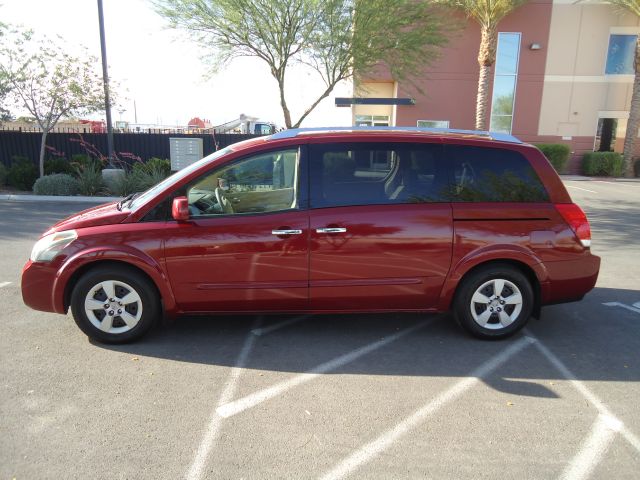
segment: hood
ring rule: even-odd
[[[75,229],[120,223],[130,215],[130,210],[119,211],[117,208],[117,202],[113,202],[88,209],[68,217],[52,226],[45,234],[49,234],[54,232],[66,230]]]

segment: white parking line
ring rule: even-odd
[[[373,441],[365,445],[322,476],[320,480],[331,480],[343,478],[353,472],[362,465],[372,460],[394,443],[443,407],[464,393],[481,379],[486,377],[499,367],[511,357],[535,341],[529,337],[523,337],[493,357],[471,372],[468,377],[458,382],[398,424],[387,431]]]
[[[218,407],[216,411],[218,415],[225,418],[233,416],[279,395],[297,386],[310,381],[323,374],[341,367],[352,362],[365,355],[383,347],[433,322],[434,317],[375,342],[369,344],[317,366],[309,371],[234,401]]]
[[[280,329],[302,321],[311,317],[313,315],[303,315],[301,316],[292,318],[275,324],[267,327],[262,328],[258,328],[251,330],[251,333],[257,336],[263,336],[273,332]]]
[[[603,458],[614,439],[616,434],[623,427],[620,421],[607,415],[599,414],[592,428],[590,434],[584,442],[580,450],[560,476],[560,480],[580,480],[587,479]]]
[[[11,284],[13,282],[8,282],[9,281],[5,282],[0,282],[0,288],[6,287],[7,286]]]
[[[571,185],[565,185],[569,188],[577,189],[580,190],[592,193],[599,193],[596,191],[590,190],[588,189],[575,186]]]
[[[577,390],[597,409],[599,413],[607,417],[620,421],[606,406],[606,405],[581,382],[577,378],[560,359],[556,356],[531,333],[526,333],[536,340],[535,345],[540,351],[560,372],[566,379],[570,381]],[[621,421],[620,423],[621,427],[620,432],[629,443],[640,453],[640,439],[627,429]]]
[[[636,188],[639,186],[629,182],[613,182],[601,180],[593,180],[593,182],[609,184],[618,186],[622,186],[634,188]]]
[[[211,414],[208,425],[186,477],[187,480],[196,480],[202,478],[202,471],[206,464],[208,456],[216,441],[222,424],[222,418],[214,410]],[[219,398],[217,405],[219,406],[228,402],[233,398],[241,372],[246,364],[249,355],[257,338],[253,334],[249,334],[244,343],[235,365],[229,375],[229,378]],[[258,327],[262,319],[258,317],[255,326]]]
[[[633,307],[619,302],[606,302],[608,303],[603,303],[603,305],[611,307],[615,307],[615,306],[623,308],[640,314],[640,308],[636,308],[636,304],[635,303]]]

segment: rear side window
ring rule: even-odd
[[[442,149],[441,145],[418,144],[358,143],[354,144],[331,144],[310,146],[311,207],[325,207],[378,204],[441,202],[447,201],[447,172],[441,155]]]
[[[549,202],[549,197],[542,183],[527,159],[518,152],[504,149],[465,146],[447,145],[444,150],[451,169],[452,188],[450,193],[452,201],[467,202]]]

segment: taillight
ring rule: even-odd
[[[589,222],[583,210],[576,204],[571,203],[569,204],[555,204],[556,209],[572,229],[584,247],[590,247],[591,241],[591,234]]]

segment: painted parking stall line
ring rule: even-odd
[[[597,194],[599,192],[592,190],[588,189],[572,185],[565,185],[569,188],[575,189],[591,193],[595,193]]]
[[[206,465],[209,454],[213,448],[218,437],[221,428],[223,417],[219,416],[214,409],[210,417],[207,427],[185,478],[188,480],[199,480],[202,476],[203,469]],[[217,406],[224,404],[230,401],[233,397],[237,388],[237,384],[257,337],[249,332],[246,338],[235,364],[229,375],[228,379],[218,401]],[[255,322],[254,327],[259,328],[263,318],[259,317]]]
[[[369,443],[363,446],[328,472],[321,476],[321,480],[335,480],[343,478],[351,474],[361,466],[377,457],[399,439],[406,435],[445,406],[455,400],[502,365],[510,358],[536,341],[527,336],[520,339],[488,360],[476,369],[469,373],[468,377],[461,380],[453,386],[441,393],[435,398],[408,417]]]
[[[303,321],[311,317],[313,315],[301,315],[303,316],[296,317],[289,319],[283,321],[266,327],[256,328],[250,331],[254,336],[263,336],[273,332],[289,326]]]
[[[571,382],[575,389],[582,394],[589,403],[602,415],[608,418],[614,419],[620,423],[620,432],[630,445],[632,445],[640,454],[640,439],[623,424],[596,395],[589,390],[584,383],[580,381],[566,365],[531,333],[527,332],[530,337],[536,340],[535,345],[538,349],[556,368],[566,379]]]
[[[372,352],[390,344],[428,325],[433,322],[435,318],[421,322],[382,339],[378,341],[364,346],[326,362],[304,373],[287,380],[234,401],[220,406],[216,410],[218,415],[225,418],[233,416],[280,395],[293,388],[308,382],[324,374],[348,364]]]
[[[630,306],[620,302],[608,302],[602,304],[609,307],[618,307],[623,308],[636,313],[640,314],[640,302],[635,303],[634,306]]]
[[[613,182],[601,180],[594,180],[594,182],[608,184],[612,185],[629,187],[633,188],[637,188],[638,186],[631,183],[621,182]]]
[[[0,282],[0,288],[6,287],[10,285],[11,283],[12,285],[12,282],[6,281],[4,282]]]
[[[589,435],[583,443],[580,450],[560,476],[560,480],[584,480],[590,477],[594,470],[604,457],[615,437],[622,427],[622,423],[617,419],[604,414],[599,414],[593,426]]]

